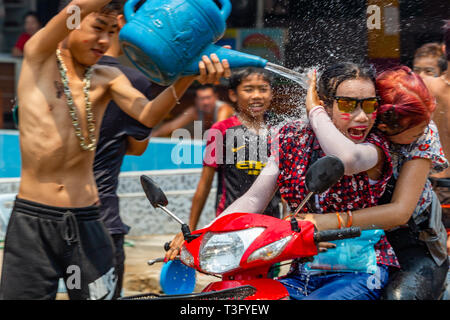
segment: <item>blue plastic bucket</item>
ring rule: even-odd
[[[160,285],[163,290],[165,294],[188,294],[193,292],[195,287],[196,281],[196,274],[194,269],[189,267],[185,265],[179,260],[173,260],[164,264],[161,271],[160,278]]]

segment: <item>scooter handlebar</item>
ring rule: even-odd
[[[314,239],[316,243],[337,240],[341,240],[343,239],[359,237],[361,234],[361,229],[358,227],[351,227],[349,228],[339,229],[335,230],[331,230],[319,231],[314,234]]]

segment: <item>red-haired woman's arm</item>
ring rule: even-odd
[[[431,160],[423,159],[415,159],[407,162],[403,165],[398,179],[395,188],[391,203],[353,211],[353,226],[357,226],[363,229],[381,229],[388,230],[407,223],[415,209],[418,203],[427,179],[431,166]],[[335,229],[339,228],[335,212],[323,215],[307,214],[300,217],[313,222],[319,230]],[[347,225],[348,219],[347,213],[342,215]]]

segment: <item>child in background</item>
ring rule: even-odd
[[[269,133],[269,128],[266,117],[272,100],[271,74],[267,70],[256,68],[245,68],[233,72],[229,84],[229,98],[235,104],[236,114],[230,118],[214,124],[208,134],[202,173],[196,192],[193,198],[189,222],[190,230],[196,230],[199,219],[210,191],[215,172],[218,171],[218,184],[216,202],[216,216],[220,215],[224,209],[241,196],[249,189],[267,163],[270,151],[267,141]],[[278,192],[268,204],[263,213],[276,217],[281,217],[280,210],[281,197]],[[184,238],[180,232],[172,242],[166,257],[173,259],[178,253]]]

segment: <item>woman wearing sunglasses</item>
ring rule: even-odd
[[[353,211],[352,216],[352,225],[368,229],[379,228],[390,231],[385,233],[400,262],[401,269],[391,273],[389,283],[385,290],[384,298],[397,300],[430,299],[438,299],[443,292],[449,264],[446,249],[446,238],[445,229],[442,223],[439,201],[433,193],[431,183],[426,179],[430,173],[442,171],[448,167],[448,163],[444,156],[436,127],[430,119],[436,103],[419,76],[406,67],[400,67],[383,73],[377,78],[376,83],[382,104],[377,110],[373,110],[372,114],[377,114],[377,128],[385,133],[391,143],[390,148],[393,164],[393,175],[384,194],[379,206]],[[315,75],[313,75],[307,98],[307,107],[311,125],[322,147],[326,154],[340,157],[355,156],[359,147],[341,130],[337,130],[321,105],[326,104],[321,94],[319,85],[319,95],[315,90]],[[316,215],[307,214],[301,217],[314,222],[318,230],[337,228],[337,223],[334,214]],[[364,101],[345,97],[336,97],[338,112],[356,114],[360,108],[364,108]],[[377,155],[364,150],[366,162],[377,162]],[[370,106],[366,103],[365,111],[370,111]],[[344,220],[348,220],[349,216],[344,214]]]
[[[392,174],[392,165],[387,142],[382,135],[371,131],[376,119],[375,112],[379,104],[375,88],[375,71],[371,68],[350,63],[340,63],[327,68],[323,73],[318,88],[325,106],[322,109],[327,115],[332,126],[346,138],[336,141],[336,145],[348,143],[360,147],[352,154],[348,153],[340,157],[345,165],[345,176],[327,191],[311,199],[303,209],[303,212],[314,212],[318,216],[327,212],[345,212],[377,205]],[[234,212],[246,212],[261,213],[278,188],[293,212],[308,194],[305,184],[306,171],[315,161],[326,154],[311,126],[299,120],[284,126],[272,144],[272,158],[249,190],[225,210],[223,214]],[[378,299],[381,294],[381,289],[387,284],[389,267],[399,268],[398,260],[386,238],[384,234],[366,248],[373,253],[373,272],[349,270],[353,272],[313,270],[299,260],[294,262],[288,275],[280,280],[293,299],[371,300]],[[334,214],[334,229],[351,225],[348,213]],[[375,273],[377,277],[376,285],[370,285]],[[322,244],[327,248],[332,248],[334,244]],[[350,107],[355,102],[355,109]]]

